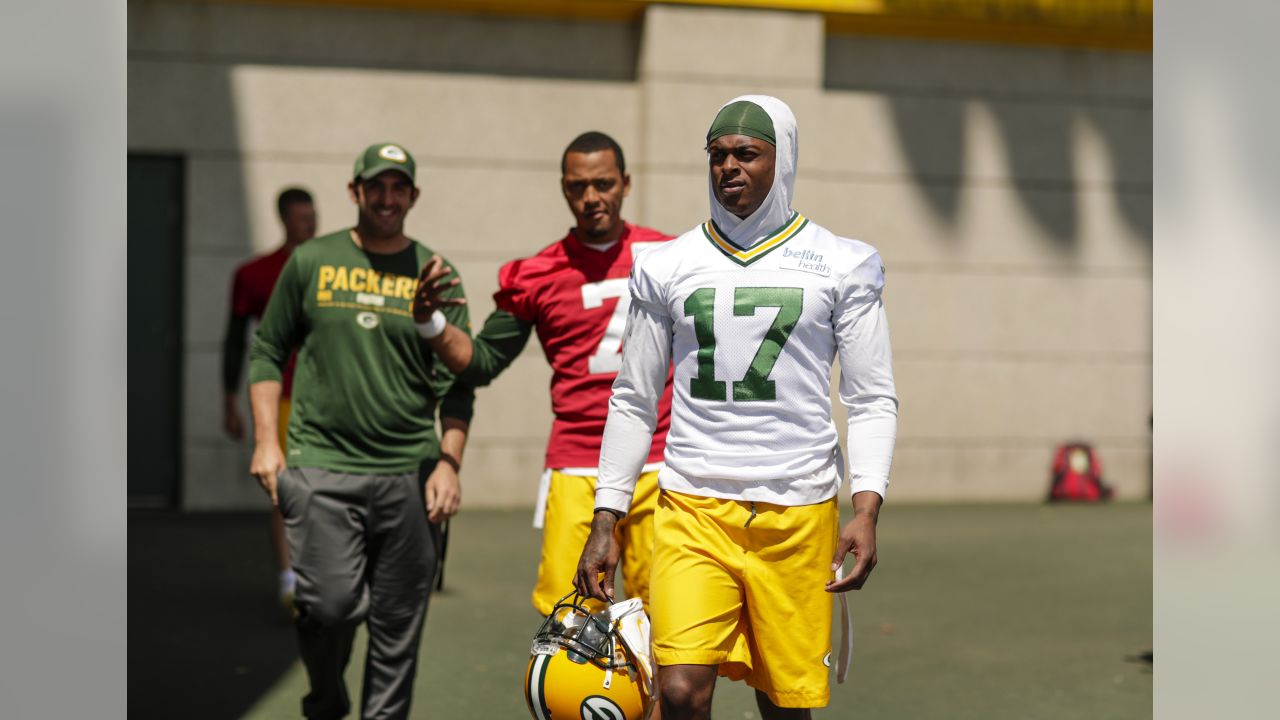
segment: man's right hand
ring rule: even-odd
[[[615,569],[620,559],[620,548],[614,534],[614,529],[619,519],[617,515],[607,510],[598,510],[593,519],[590,533],[582,553],[574,581],[575,590],[581,595],[612,603],[614,596],[614,581]]]
[[[451,306],[465,305],[465,298],[446,298],[442,294],[459,285],[461,281],[457,277],[442,282],[453,270],[443,263],[441,256],[434,256],[423,268],[418,279],[412,304],[412,312],[415,323],[426,323],[435,311]]]
[[[224,406],[223,410],[224,420],[224,429],[228,436],[235,440],[242,440],[244,436],[244,423],[240,410],[238,396],[232,392],[224,396]]]
[[[255,448],[251,463],[250,473],[257,478],[263,490],[269,497],[274,508],[279,508],[277,493],[277,476],[285,467],[285,460],[279,444],[275,442],[269,443],[258,443]]]

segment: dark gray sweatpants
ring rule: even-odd
[[[342,718],[350,711],[350,701],[343,675],[350,656],[355,631],[360,622],[367,621],[369,638],[362,695],[362,719],[406,718],[409,712],[420,638],[438,558],[424,506],[422,473],[385,476],[343,474],[312,468],[289,468],[278,477],[278,500],[284,516],[292,566],[297,578],[294,602],[299,614],[296,622],[300,652],[310,680],[310,692],[302,699],[302,714],[309,718]]]

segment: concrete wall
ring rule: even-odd
[[[559,152],[582,129],[604,129],[624,144],[636,184],[625,216],[676,233],[706,218],[705,169],[700,139],[720,102],[745,91],[776,94],[793,106],[802,128],[797,207],[824,226],[879,246],[888,267],[889,305],[902,410],[892,496],[896,499],[1037,498],[1044,490],[1052,447],[1071,437],[1092,440],[1122,495],[1143,496],[1148,482],[1151,361],[1151,57],[1141,54],[826,35],[820,15],[651,5],[639,24],[307,7],[129,3],[129,151],[176,152],[188,157],[188,191],[184,503],[189,509],[257,506],[260,492],[246,475],[249,449],[220,435],[218,360],[230,271],[243,256],[278,243],[273,196],[285,184],[302,183],[316,194],[322,231],[354,222],[345,186],[355,152],[372,141],[403,142],[418,157],[423,198],[409,217],[409,233],[452,258],[464,276],[476,319],[488,315],[498,265],[558,238],[572,222],[557,187]],[[545,361],[532,343],[527,356],[481,395],[464,478],[467,505],[531,505],[550,418]]]

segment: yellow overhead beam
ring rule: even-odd
[[[1153,0],[666,0],[673,3],[780,9],[824,13],[829,32],[904,36],[1001,43],[1078,46],[1151,52]]]
[[[392,9],[441,11],[483,15],[568,18],[610,20],[638,20],[646,7],[653,3],[646,0],[204,0],[208,2],[225,2],[241,4],[271,4],[305,6],[335,6],[368,9]]]
[[[763,9],[822,13],[829,32],[896,36],[999,43],[1073,46],[1150,52],[1152,48],[1153,0],[663,0],[666,4]],[[366,7],[446,11],[481,14],[633,21],[639,19],[648,5],[661,3],[645,0],[363,0],[264,0],[282,4]]]

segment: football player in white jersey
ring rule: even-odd
[[[884,275],[879,253],[870,245],[835,235],[790,208],[797,158],[797,126],[791,110],[775,97],[743,96],[723,105],[707,134],[711,220],[636,259],[628,286],[632,295],[620,372],[613,386],[601,455],[592,530],[581,557],[574,586],[583,594],[610,599],[617,551],[612,529],[625,512],[647,454],[669,363],[674,363],[672,416],[655,525],[650,607],[663,719],[709,718],[716,675],[748,681],[764,718],[805,718],[829,701],[831,608],[834,594],[862,587],[876,562],[876,520],[888,481],[898,418],[883,294]],[[829,377],[837,357],[841,368],[839,397],[849,411],[847,457],[843,459],[831,413]],[[854,504],[853,519],[840,529],[836,498],[847,467]],[[849,553],[856,557],[848,576],[836,575]]]

